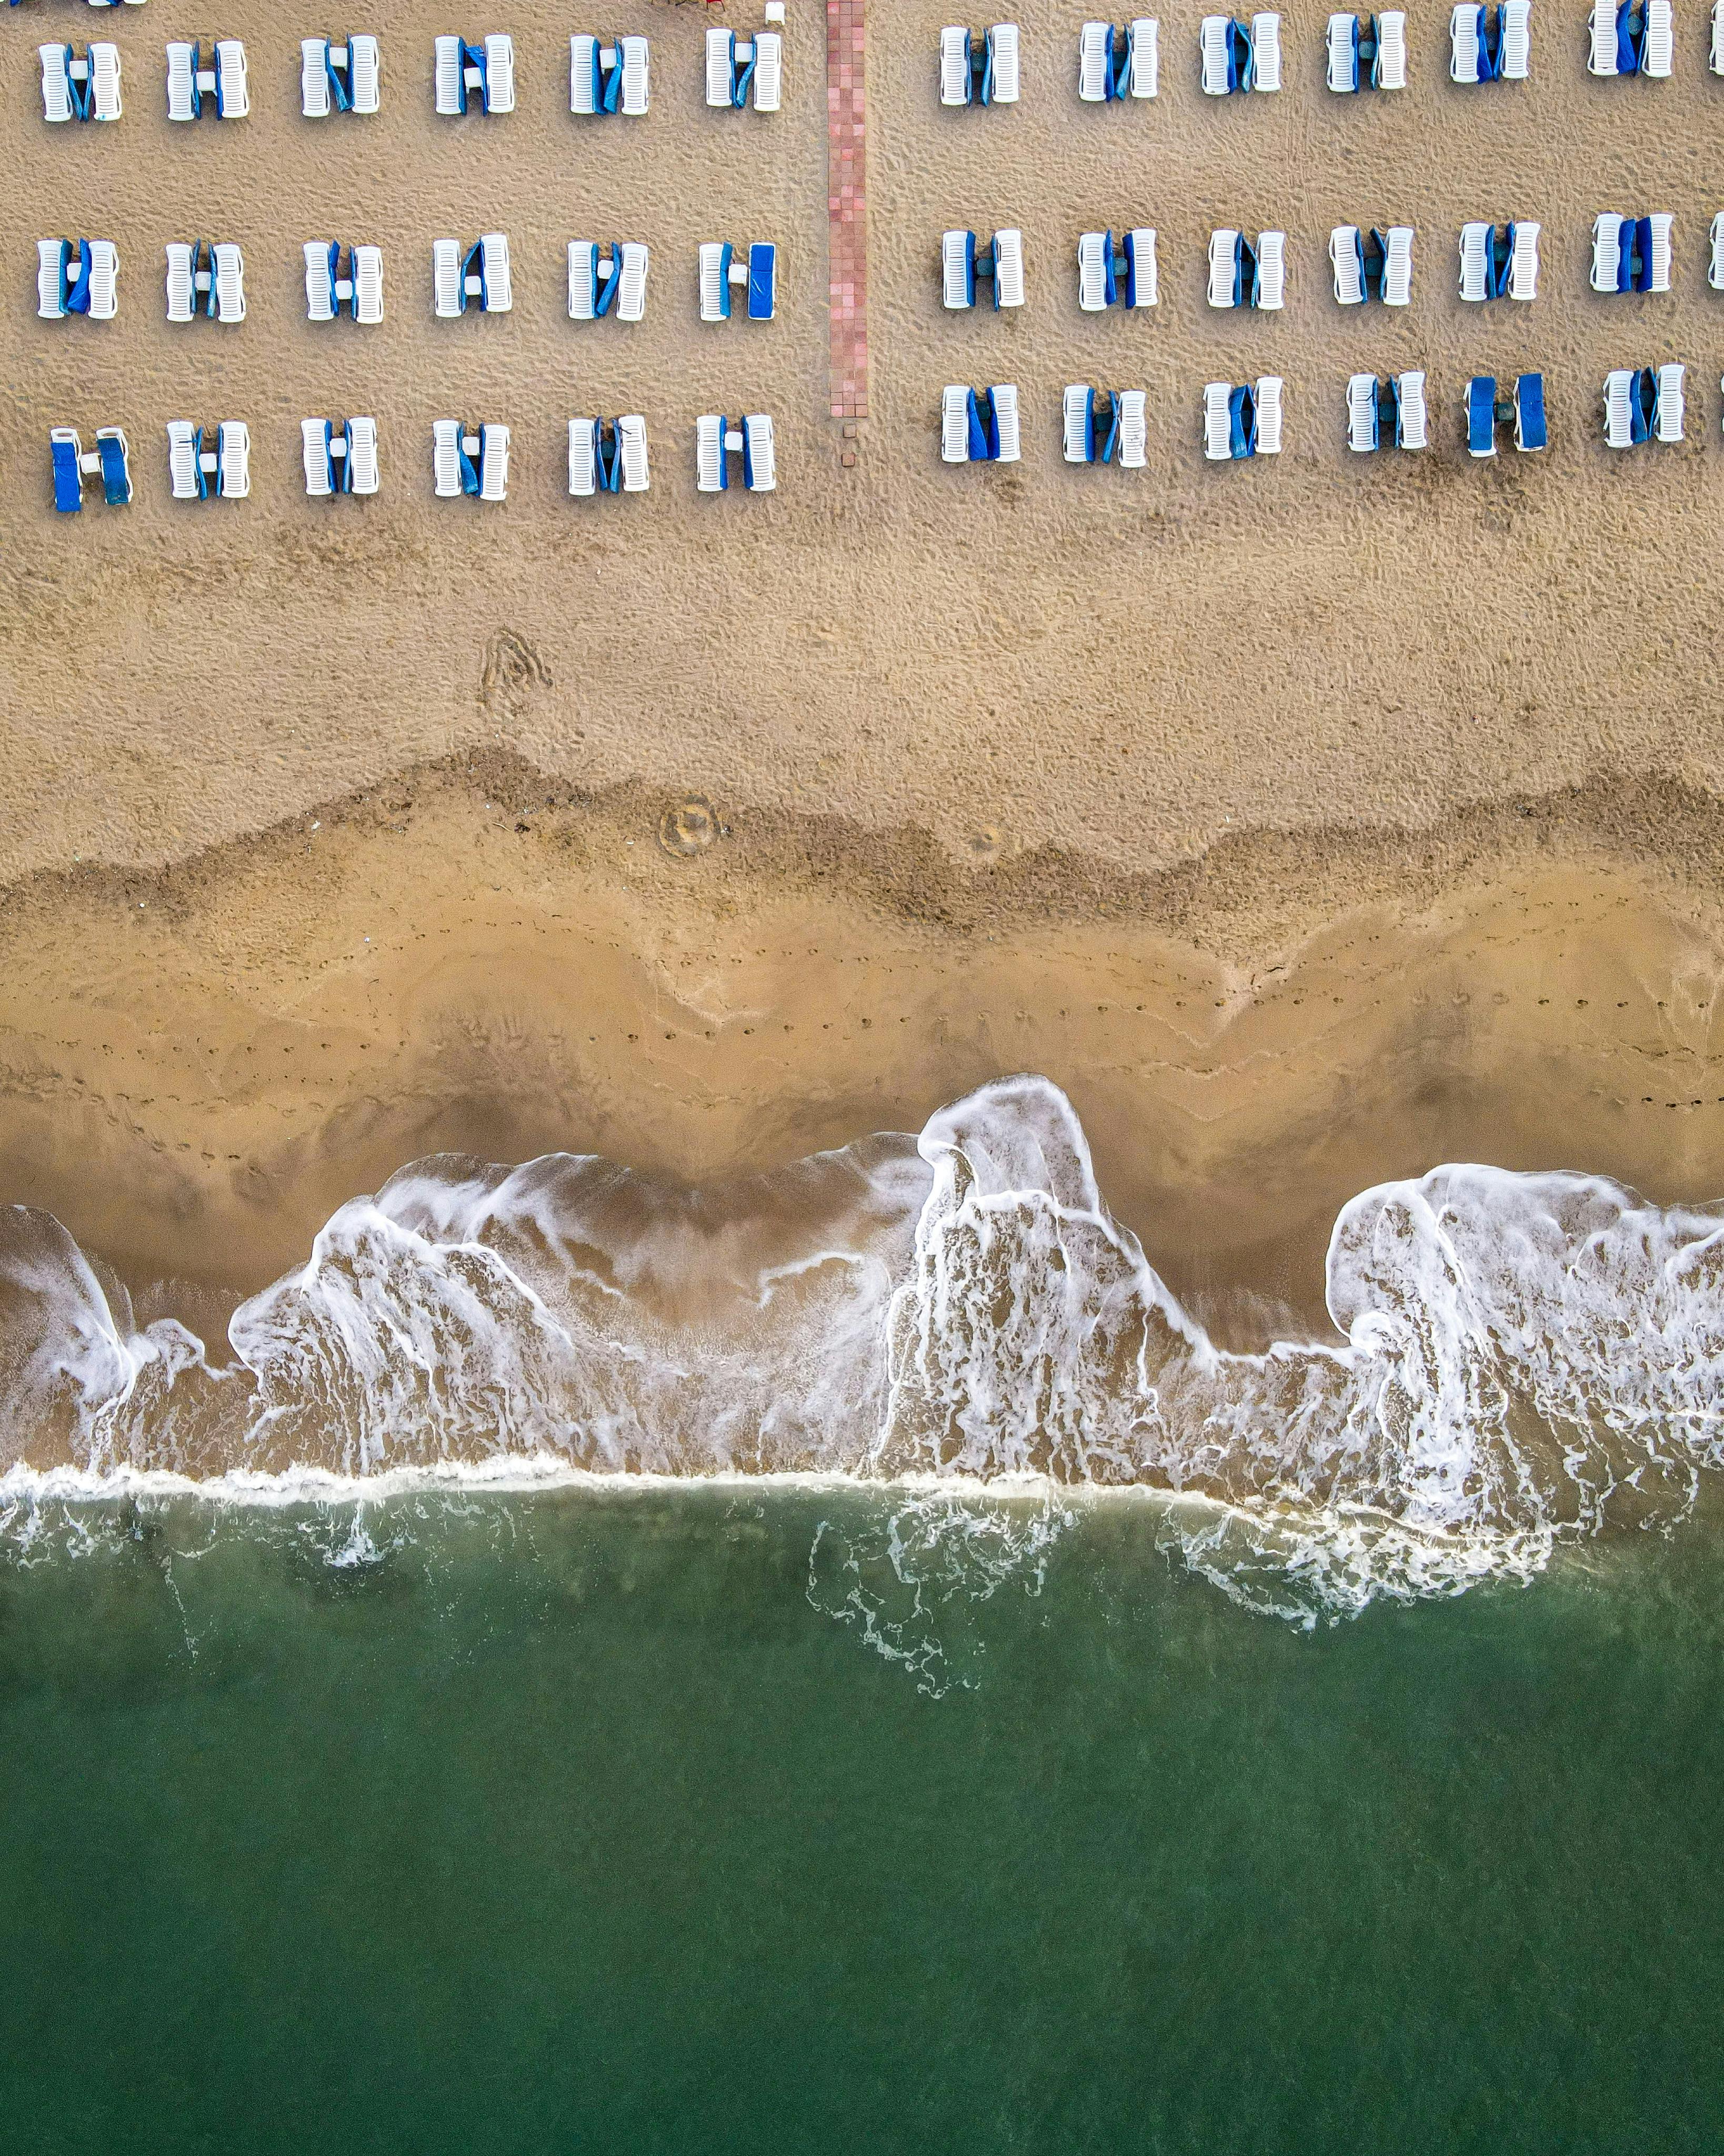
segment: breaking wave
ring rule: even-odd
[[[824,1530],[811,1558],[809,1597],[912,1667],[938,1650],[921,1619],[957,1580],[972,1594],[1037,1571],[1070,1502],[1109,1490],[1159,1492],[1167,1547],[1239,1601],[1306,1624],[1359,1611],[1375,1598],[1457,1594],[1479,1580],[1534,1577],[1562,1540],[1680,1522],[1721,1457],[1724,1211],[1654,1207],[1602,1178],[1453,1165],[1362,1193],[1337,1219],[1326,1259],[1333,1343],[1281,1341],[1258,1353],[1227,1353],[1184,1311],[1105,1205],[1075,1112],[1054,1085],[1029,1075],[995,1082],[933,1117],[918,1137],[883,1136],[713,1194],[675,1190],[595,1157],[552,1155],[510,1169],[446,1155],[416,1163],[328,1220],[305,1265],[238,1307],[219,1353],[172,1319],[137,1325],[124,1288],[49,1214],[18,1208],[0,1219],[0,1531],[58,1490],[95,1494],[167,1475],[239,1498],[323,1485],[350,1491],[516,1475],[832,1475],[918,1491],[865,1549]],[[983,1517],[959,1493],[1031,1479],[1046,1493],[1039,1513]]]

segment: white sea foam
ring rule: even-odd
[[[449,1157],[418,1163],[331,1218],[305,1263],[234,1313],[223,1358],[174,1322],[136,1326],[126,1295],[49,1216],[17,1208],[0,1235],[0,1527],[50,1505],[192,1491],[249,1505],[358,1505],[421,1487],[526,1489],[566,1479],[782,1476],[906,1486],[872,1543],[817,1541],[810,1594],[900,1658],[916,1661],[929,1600],[1034,1574],[1064,1513],[1047,1492],[1162,1491],[1165,1544],[1239,1600],[1302,1622],[1540,1570],[1561,1538],[1679,1522],[1724,1445],[1724,1220],[1712,1209],[1655,1209],[1603,1178],[1455,1166],[1361,1194],[1337,1221],[1326,1263],[1334,1344],[1284,1342],[1250,1356],[1223,1353],[1180,1306],[1106,1207],[1071,1105],[1043,1079],[994,1083],[935,1116],[917,1139],[881,1137],[719,1193],[678,1192],[591,1157],[551,1156],[510,1170]],[[1036,1527],[957,1498],[1025,1479],[1044,1492]]]

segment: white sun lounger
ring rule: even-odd
[[[356,495],[375,495],[379,490],[379,466],[377,422],[372,416],[349,418],[346,432],[350,485],[348,490]]]
[[[328,73],[329,41],[322,36],[301,38],[301,90],[302,116],[310,118],[328,117],[332,109]]]
[[[644,244],[632,241],[622,243],[619,249],[620,267],[616,312],[620,321],[639,322],[644,317],[646,288],[649,259],[649,248]]]
[[[439,116],[458,116],[464,111],[462,40],[459,36],[444,33],[434,37],[434,110]]]
[[[1672,244],[1673,215],[1670,213],[1651,213],[1646,220],[1650,232],[1650,271],[1648,290],[1654,294],[1669,293],[1670,287],[1673,254]]]
[[[433,242],[434,312],[439,318],[450,318],[462,314],[464,296],[461,288],[461,250],[458,239],[445,238]]]
[[[1614,76],[1619,73],[1617,22],[1614,0],[1593,0],[1589,18],[1588,71],[1597,76]]]
[[[1509,297],[1516,301],[1529,302],[1536,298],[1538,269],[1538,242],[1541,228],[1539,223],[1516,221],[1513,223],[1510,269]]]
[[[1407,450],[1424,449],[1427,445],[1427,428],[1424,373],[1421,369],[1401,372],[1397,377],[1398,394],[1398,446]]]
[[[1655,435],[1660,443],[1674,444],[1684,439],[1686,403],[1684,388],[1685,367],[1680,362],[1667,362],[1658,367],[1655,414]]]
[[[1483,302],[1489,295],[1490,266],[1495,228],[1484,222],[1469,222],[1463,225],[1460,244],[1460,297],[1465,302]]]
[[[570,109],[573,115],[590,116],[603,113],[599,85],[600,54],[605,49],[600,38],[592,33],[573,33],[570,39]],[[571,421],[572,428],[587,423]]]
[[[485,61],[484,102],[486,113],[503,115],[514,111],[516,99],[512,36],[509,33],[488,33],[483,40]]]
[[[505,500],[511,429],[505,424],[488,422],[481,426],[480,439],[480,485],[479,499],[490,502],[500,502]]]
[[[1378,404],[1378,382],[1374,373],[1356,373],[1350,377],[1347,386],[1346,398],[1348,447],[1352,453],[1372,453],[1378,448],[1379,428]]]
[[[1158,58],[1159,24],[1157,18],[1140,17],[1132,18],[1129,25],[1130,52],[1128,85],[1130,97],[1137,100],[1153,99],[1158,96]]]
[[[117,311],[117,248],[111,241],[99,239],[90,242],[91,258],[89,317],[93,321],[113,320]]]
[[[191,421],[181,419],[170,421],[167,424],[171,495],[175,500],[198,499],[200,494],[197,440],[198,430]]]
[[[995,305],[1000,309],[1021,307],[1025,304],[1026,290],[1022,231],[1016,228],[1008,228],[993,234]]]
[[[706,35],[706,102],[709,107],[730,109],[733,102],[735,33],[728,29],[709,28]]]
[[[1714,215],[1710,230],[1708,283],[1714,290],[1724,290],[1724,211]]]
[[[1254,66],[1253,90],[1259,93],[1278,93],[1281,88],[1280,18],[1279,13],[1259,13],[1251,17],[1251,33]]]
[[[219,495],[226,499],[244,499],[249,495],[249,434],[245,422],[223,421],[218,427],[218,468]]]
[[[1208,460],[1228,460],[1231,455],[1231,431],[1229,406],[1232,385],[1225,381],[1206,383],[1203,393],[1204,425],[1204,454]]]
[[[1618,290],[1620,259],[1620,232],[1625,219],[1618,213],[1602,213],[1594,217],[1591,287],[1598,292],[1613,294]]]
[[[988,45],[993,70],[992,103],[1011,104],[1018,101],[1020,88],[1020,45],[1018,25],[1013,22],[993,24],[988,31]]]
[[[725,490],[728,480],[725,465],[726,424],[723,415],[705,414],[696,419],[696,490],[706,494]]]
[[[1607,445],[1614,449],[1627,449],[1632,445],[1631,403],[1634,377],[1634,369],[1613,369],[1607,374],[1603,386],[1604,418],[1604,434]]]
[[[1331,228],[1328,249],[1333,272],[1334,294],[1337,303],[1342,305],[1362,305],[1366,296],[1362,270],[1362,239],[1359,227],[1350,225]]]
[[[994,384],[989,388],[999,439],[998,461],[1006,463],[1019,461],[1021,454],[1018,395],[1016,384]]]
[[[500,313],[512,311],[512,295],[509,244],[506,235],[498,232],[482,235],[480,242],[481,266],[480,295],[483,310],[488,313]]]
[[[1716,75],[1724,75],[1724,0],[1714,0],[1711,10],[1709,49],[1709,70]]]
[[[65,266],[69,249],[65,241],[55,239],[38,239],[38,317],[45,320],[62,320],[66,313],[62,300],[65,282]]]
[[[1672,73],[1674,53],[1673,17],[1671,0],[1645,0],[1645,28],[1640,72],[1644,76],[1655,80],[1667,80]]]
[[[1105,102],[1108,100],[1112,63],[1113,23],[1091,20],[1085,22],[1080,28],[1078,96],[1084,102]]]
[[[1157,235],[1156,228],[1133,228],[1126,234],[1126,250],[1128,264],[1127,307],[1136,310],[1158,305]]]
[[[1406,17],[1403,10],[1393,10],[1378,15],[1378,51],[1375,65],[1375,86],[1380,90],[1396,91],[1405,90],[1407,76]]]
[[[1065,388],[1062,403],[1062,436],[1064,460],[1070,464],[1085,465],[1091,461],[1090,452],[1090,429],[1094,393],[1088,384],[1069,384]]]
[[[1147,464],[1147,392],[1141,389],[1127,389],[1116,392],[1118,411],[1118,461],[1122,469],[1143,469]]]
[[[1241,236],[1236,228],[1218,228],[1211,233],[1208,246],[1208,304],[1213,309],[1234,308],[1239,244]]]
[[[1414,228],[1405,225],[1390,226],[1383,234],[1384,263],[1382,285],[1383,304],[1400,308],[1410,305]]]
[[[225,323],[238,323],[244,319],[244,267],[241,250],[236,243],[218,241],[211,248],[217,318]]]
[[[121,61],[118,46],[107,41],[91,41],[87,47],[91,102],[91,119],[100,122],[115,122],[121,117]]]
[[[595,417],[573,417],[569,420],[568,490],[571,498],[583,499],[593,497],[598,491],[598,448],[599,422]]]
[[[726,260],[726,244],[721,242],[702,242],[698,246],[698,283],[700,320],[704,322],[716,322],[726,319],[725,305],[727,267]]]
[[[1228,95],[1229,17],[1210,14],[1201,20],[1199,36],[1202,90],[1205,95],[1217,96]]]
[[[1111,235],[1107,233],[1090,231],[1080,234],[1078,244],[1079,301],[1080,311],[1089,312],[1105,311],[1108,303],[1106,294]]]
[[[249,112],[249,87],[244,43],[237,39],[218,39],[215,44],[216,84],[218,116],[224,120],[246,116]]]
[[[762,30],[754,34],[755,68],[752,93],[752,108],[758,113],[777,113],[782,106],[782,36],[777,31]]]
[[[650,490],[646,423],[642,414],[623,414],[616,418],[615,429],[622,468],[622,492],[641,493]]]
[[[1503,0],[1500,10],[1501,49],[1501,78],[1505,80],[1522,81],[1530,77],[1530,18],[1531,0]]]
[[[332,243],[321,240],[309,240],[302,244],[305,264],[307,320],[315,323],[328,322],[336,319],[336,281],[331,265]],[[170,245],[169,291],[169,320],[175,319],[172,251]]]
[[[362,33],[349,36],[351,110],[360,116],[375,116],[380,110],[381,78],[379,43],[375,34]]]
[[[942,401],[942,460],[951,465],[968,463],[968,390],[964,384],[948,384],[943,388]]]
[[[187,242],[166,243],[166,300],[167,321],[177,324],[188,323],[193,319],[196,305],[192,246]]]
[[[776,490],[776,460],[773,423],[769,414],[757,413],[744,416],[742,425],[746,487],[752,492],[769,492]]]
[[[167,46],[167,85],[169,121],[175,122],[188,122],[198,117],[196,69],[198,45],[183,41],[170,41]]]
[[[1262,311],[1278,311],[1284,307],[1285,286],[1285,234],[1282,230],[1270,230],[1260,233],[1257,239],[1258,274],[1256,306]]]
[[[1326,34],[1326,77],[1328,89],[1334,94],[1355,94],[1359,89],[1358,19],[1357,13],[1332,13],[1328,17]]]
[[[44,120],[49,124],[69,124],[74,117],[69,67],[72,49],[64,44],[44,44],[38,48],[42,73],[42,90]]]
[[[958,311],[973,306],[972,262],[974,235],[967,229],[953,228],[943,233],[942,246],[942,292],[944,307]]]
[[[952,25],[942,28],[940,38],[940,102],[946,107],[962,107],[971,102],[970,33],[963,25]],[[709,103],[713,101],[711,94],[711,53],[709,43]]]
[[[632,33],[618,38],[622,74],[620,108],[623,116],[644,116],[649,110],[649,47],[647,37]]]
[[[331,424],[326,418],[307,418],[302,420],[302,453],[306,494],[312,498],[327,497],[335,490],[330,444]]]
[[[462,423],[452,418],[439,418],[433,421],[434,494],[439,498],[456,498],[462,493],[461,467]]]
[[[376,244],[359,244],[351,249],[354,289],[353,306],[355,321],[362,325],[377,326],[384,319],[382,251]]]
[[[1284,378],[1270,375],[1257,378],[1255,388],[1257,438],[1256,450],[1259,455],[1279,454],[1282,448]]]

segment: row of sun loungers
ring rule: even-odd
[[[508,115],[516,106],[515,53],[511,34],[495,32],[473,39],[447,33],[434,38],[434,107],[440,116]],[[579,116],[644,116],[650,107],[649,40],[639,34],[611,38],[579,33],[570,38],[570,110]],[[381,109],[381,49],[375,35],[356,33],[342,38],[301,38],[301,111],[306,118],[374,115]],[[706,36],[705,96],[707,105],[775,113],[782,106],[782,36],[776,28],[749,35],[714,28]],[[121,116],[120,53],[112,42],[94,41],[81,55],[69,43],[40,45],[44,117],[52,124],[81,120],[117,121]],[[221,119],[244,118],[250,110],[244,41],[223,38],[213,42],[207,62],[197,42],[171,41],[166,48],[168,117],[187,123],[203,116],[206,98]]]
[[[199,313],[229,324],[244,321],[245,311],[241,249],[233,243],[173,242],[167,244],[167,319],[172,323],[191,322]]]
[[[96,429],[95,451],[85,453],[78,431],[70,426],[50,429],[50,452],[55,510],[62,513],[75,513],[82,509],[84,482],[87,477],[100,475],[105,501],[110,506],[125,506],[131,501],[128,444],[123,430],[115,426]]]
[[[1155,98],[1159,91],[1159,21],[1140,16],[1122,22],[1087,21],[1078,32],[1077,96],[1086,104]],[[1460,0],[1449,16],[1449,80],[1460,85],[1530,79],[1531,0],[1501,0],[1498,6]],[[1019,101],[1022,44],[1018,24],[1001,22],[983,30],[949,25],[941,32],[939,60],[940,101],[947,106],[1009,105]],[[1198,33],[1200,80],[1206,95],[1278,92],[1282,86],[1280,13],[1260,12],[1243,18],[1215,14],[1203,18]],[[1588,69],[1595,76],[1639,74],[1659,80],[1672,74],[1675,53],[1672,0],[1594,0],[1589,17]],[[1408,67],[1406,13],[1398,10],[1369,16],[1331,13],[1326,32],[1327,87],[1336,94],[1405,89]],[[1713,0],[1710,69],[1724,75],[1724,0]]]

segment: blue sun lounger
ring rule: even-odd
[[[1493,377],[1475,376],[1469,382],[1466,401],[1467,439],[1470,454],[1477,459],[1496,456],[1496,379]]]
[[[1547,445],[1547,430],[1545,408],[1543,377],[1542,372],[1522,373],[1516,377],[1514,396],[1515,446],[1519,452],[1542,452]]]
[[[50,441],[54,508],[59,513],[76,513],[81,511],[84,461],[80,439],[75,429],[65,426],[50,429]]]

